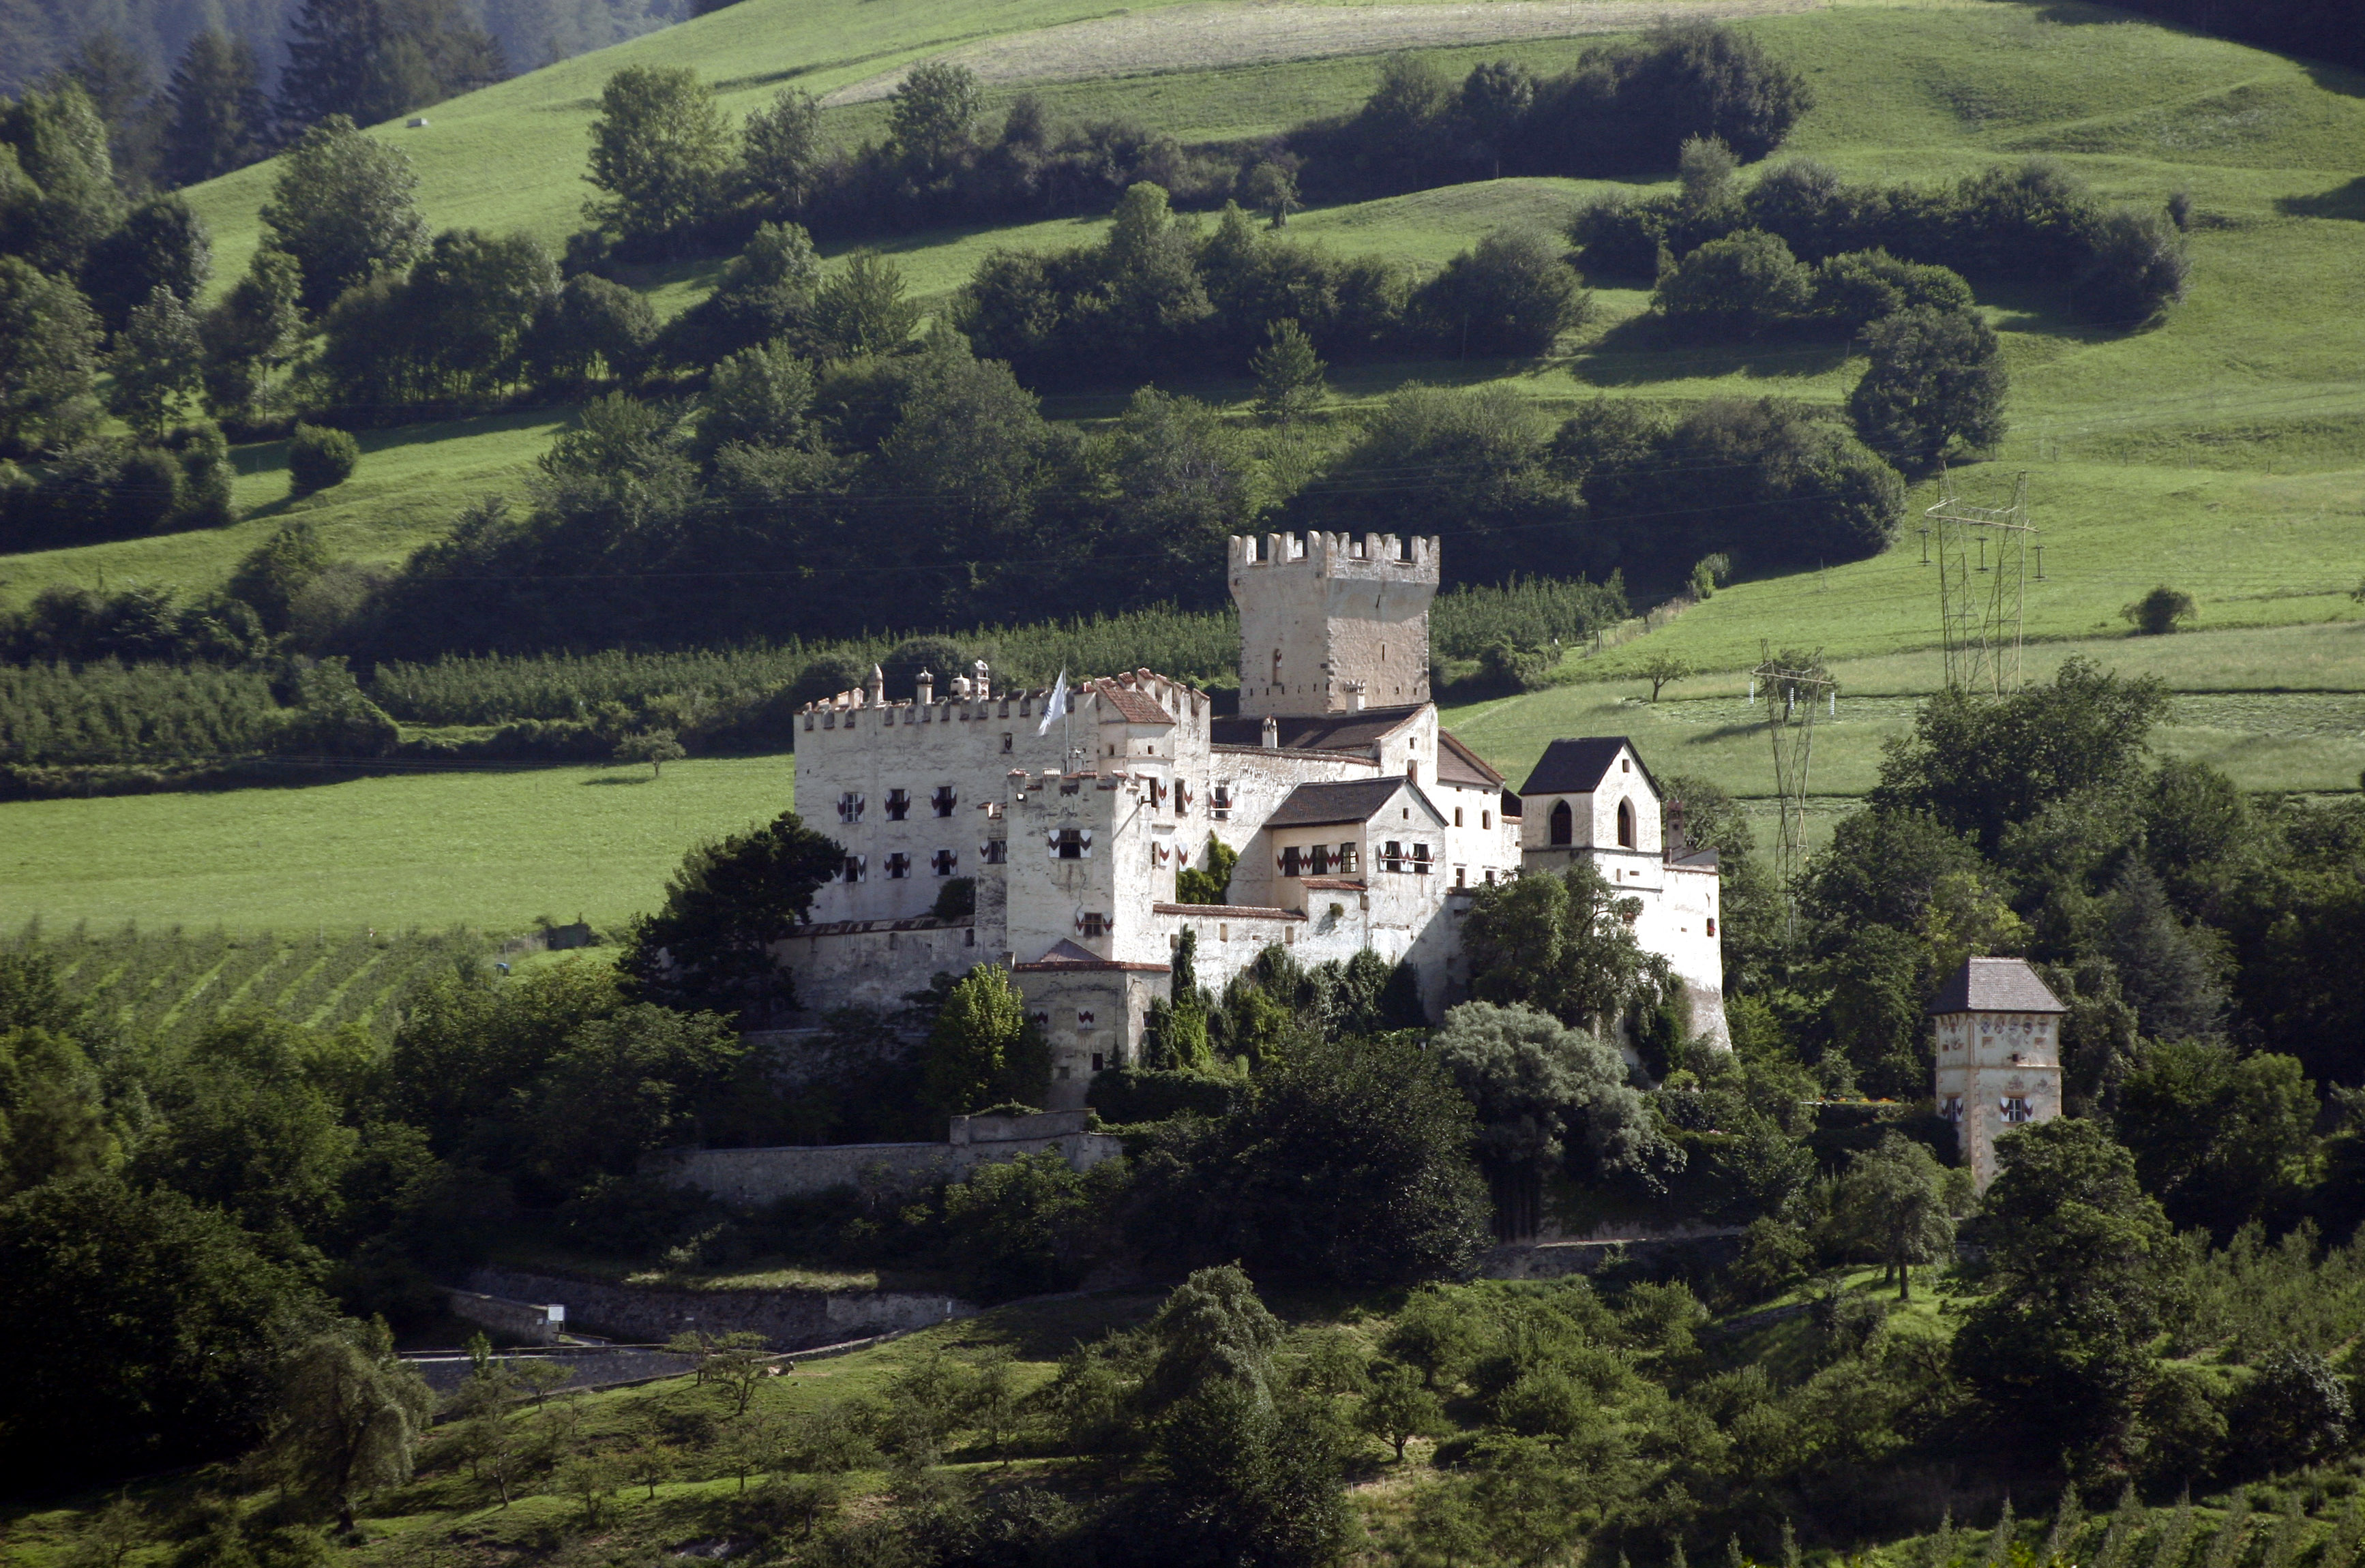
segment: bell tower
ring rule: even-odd
[[[1243,716],[1298,716],[1418,704],[1429,700],[1428,612],[1440,581],[1440,539],[1431,537],[1317,532],[1231,537],[1227,578],[1241,621],[1240,711]]]

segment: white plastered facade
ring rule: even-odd
[[[1438,584],[1438,540],[1318,534],[1233,540],[1229,573],[1243,621],[1243,667],[1283,676],[1243,696],[1241,715],[1218,719],[1208,695],[1145,669],[1077,684],[1069,714],[1044,725],[1048,691],[1001,691],[982,666],[890,700],[881,677],[805,711],[799,722],[795,795],[803,818],[844,846],[845,870],[817,895],[807,924],[774,948],[808,1012],[855,1004],[891,1007],[939,973],[990,962],[1008,967],[1053,1047],[1052,1106],[1080,1105],[1093,1070],[1137,1062],[1148,1004],[1170,988],[1169,958],[1185,925],[1196,930],[1198,981],[1216,991],[1275,943],[1308,966],[1370,949],[1413,966],[1432,1016],[1456,999],[1457,926],[1475,890],[1536,863],[1502,778],[1441,731],[1428,694],[1427,608]],[[1705,968],[1689,939],[1715,908],[1715,877],[1658,865],[1656,796],[1649,799],[1650,851],[1636,856],[1631,887],[1646,900],[1645,943],[1676,943],[1687,977]],[[1360,786],[1370,808],[1351,821],[1269,826],[1304,786]],[[1177,903],[1176,871],[1205,865],[1211,839],[1240,855],[1222,906]],[[974,913],[936,918],[937,894],[955,877],[974,879]]]

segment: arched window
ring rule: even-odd
[[[1617,837],[1620,846],[1631,849],[1637,847],[1635,813],[1631,801],[1620,801],[1618,807],[1617,828]]]
[[[1550,815],[1550,844],[1555,847],[1573,845],[1573,812],[1568,802],[1564,800],[1555,804]]]
[[[1282,674],[1282,652],[1276,648],[1272,655],[1272,683],[1277,686],[1281,683]]]

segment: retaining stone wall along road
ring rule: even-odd
[[[796,1350],[872,1335],[905,1331],[978,1314],[979,1306],[942,1294],[748,1289],[701,1291],[633,1286],[483,1267],[469,1276],[469,1288],[489,1294],[564,1304],[570,1327],[635,1341],[661,1343],[684,1331],[757,1333],[775,1350]]]
[[[1614,1266],[1633,1266],[1653,1276],[1676,1276],[1695,1269],[1723,1266],[1739,1253],[1740,1231],[1647,1238],[1519,1243],[1496,1247],[1483,1257],[1476,1271],[1485,1279],[1540,1280],[1594,1274]]]
[[[454,1289],[446,1293],[452,1315],[518,1342],[541,1345],[558,1344],[563,1326],[551,1320],[546,1305],[517,1301],[471,1291]]]

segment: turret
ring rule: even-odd
[[[1233,537],[1229,543],[1229,587],[1241,616],[1241,712],[1245,715],[1299,715],[1407,706],[1429,700],[1428,613],[1440,580],[1440,541],[1435,537],[1315,532]]]

